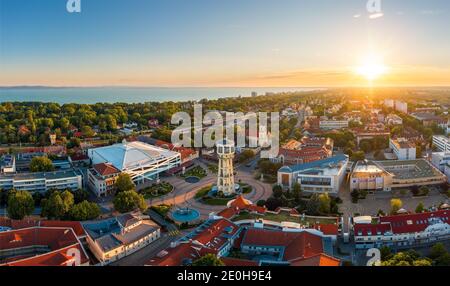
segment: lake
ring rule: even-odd
[[[238,88],[165,88],[111,87],[79,88],[57,88],[35,87],[20,87],[6,88],[4,87],[0,89],[0,102],[53,102],[61,104],[72,103],[84,104],[124,102],[129,103],[155,102],[200,100],[206,98],[211,100],[228,97],[236,97],[240,96],[247,97],[251,96],[252,92],[257,92],[258,95],[262,95],[268,92],[271,93],[321,90],[322,88],[288,87],[284,88]]]

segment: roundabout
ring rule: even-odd
[[[171,184],[175,189],[169,194],[160,197],[147,200],[149,207],[164,204],[170,205],[174,208],[184,208],[188,207],[199,212],[201,219],[207,219],[212,212],[219,212],[227,207],[226,205],[229,200],[220,205],[208,204],[203,203],[196,195],[199,191],[213,185],[217,182],[217,175],[208,172],[207,176],[197,183],[187,183],[184,178],[176,177],[177,176],[166,178],[164,181]],[[252,187],[251,192],[243,192],[244,198],[255,203],[260,200],[266,200],[272,195],[272,189],[271,185],[255,179],[253,173],[243,168],[237,167],[236,180],[246,184]],[[203,162],[199,161],[199,162],[202,166]]]

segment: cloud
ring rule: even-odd
[[[360,18],[361,16],[361,14],[357,14],[353,15],[353,18]]]

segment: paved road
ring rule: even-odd
[[[216,183],[217,178],[216,174],[212,174],[209,170],[207,176],[197,183],[192,184],[186,182],[183,178],[176,176],[165,179],[163,180],[168,182],[174,186],[174,190],[169,194],[165,196],[149,200],[148,202],[149,206],[163,204],[176,205],[182,207],[189,206],[199,211],[202,218],[207,218],[211,212],[217,212],[223,210],[226,206],[214,206],[203,204],[195,199],[195,194],[201,189],[206,186],[212,185]],[[251,170],[243,165],[236,167],[237,173],[235,177],[236,183],[240,180],[244,183],[246,183],[253,187],[253,191],[250,194],[243,195],[249,200],[255,203],[259,200],[264,199],[264,200],[270,197],[272,193],[272,189],[270,185],[255,179]],[[206,169],[208,168],[201,162],[199,163]]]

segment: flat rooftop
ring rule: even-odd
[[[392,174],[395,175],[395,179],[413,179],[417,178],[438,177],[444,176],[440,171],[433,167],[430,163],[422,159],[417,160],[408,160],[380,161],[374,162]]]
[[[17,181],[24,180],[34,180],[45,179],[49,180],[60,179],[71,177],[81,176],[80,172],[74,169],[67,169],[69,170],[59,171],[47,172],[31,173],[27,172],[27,173],[5,174],[0,175],[0,180],[9,179],[13,179]]]

